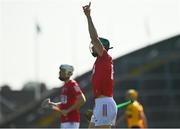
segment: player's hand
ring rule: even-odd
[[[68,113],[67,110],[61,110],[62,115],[67,116]]]
[[[84,113],[86,114],[84,114],[87,120],[90,121],[91,121],[91,117],[93,114],[93,110],[89,109]]]
[[[90,16],[90,13],[91,9],[90,11],[91,2],[89,2],[89,5],[87,5],[83,6],[83,9],[86,16]]]
[[[43,108],[47,108],[51,109],[52,107],[51,103],[50,98],[45,99],[41,104],[42,109]]]

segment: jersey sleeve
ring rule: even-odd
[[[77,84],[79,83],[74,83],[74,84],[71,89],[72,89],[72,95],[76,96],[83,93],[82,92],[82,91],[79,85]]]

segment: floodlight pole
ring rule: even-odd
[[[35,23],[35,28],[36,26],[35,30],[36,28],[35,33],[35,37],[34,50],[35,54],[34,52],[34,59],[35,67],[34,65],[35,70],[34,68],[35,76],[35,80],[37,84],[35,88],[35,99],[38,100],[40,99],[41,95],[40,87],[39,84],[40,84],[39,79],[39,41],[38,43],[40,30],[38,23],[36,18]]]

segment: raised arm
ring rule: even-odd
[[[91,3],[88,4],[90,5],[83,6],[83,9],[86,16],[87,17],[88,25],[89,32],[92,44],[93,44],[95,49],[96,49],[97,54],[100,56],[102,56],[103,52],[103,46],[100,40],[99,40],[97,32],[95,28],[91,17],[90,12],[91,11],[90,8]]]

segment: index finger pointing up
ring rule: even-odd
[[[90,1],[88,6],[90,7],[91,6],[91,2]]]

